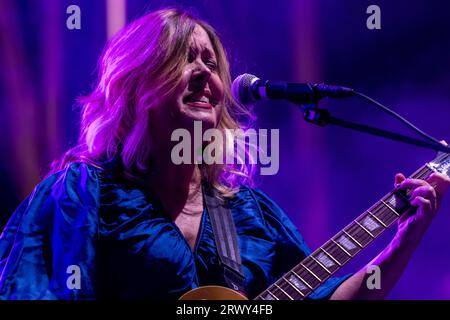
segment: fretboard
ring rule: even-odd
[[[254,300],[299,300],[304,299],[360,252],[370,244],[388,228],[405,212],[411,208],[408,199],[411,191],[393,190],[386,195],[319,248],[292,269],[258,296]],[[424,179],[437,170],[432,164],[426,164],[414,173],[410,178]],[[449,162],[448,155],[441,155],[442,159],[437,158],[438,164],[445,160]]]

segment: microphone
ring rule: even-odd
[[[306,105],[316,103],[323,97],[340,98],[350,97],[355,94],[354,90],[350,88],[325,84],[295,83],[264,81],[253,75],[249,74],[242,74],[233,81],[232,88],[232,94],[234,98],[242,104],[247,106],[252,105],[256,102],[262,100],[282,99],[290,101],[294,103]]]

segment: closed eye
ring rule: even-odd
[[[217,63],[208,49],[205,49],[201,54],[205,65],[213,72],[217,70]],[[193,47],[191,47],[188,52],[188,63],[190,63],[194,62],[197,57],[199,53],[197,49]]]
[[[212,71],[216,71],[217,69],[217,64],[216,62],[211,60],[212,61],[207,61],[206,64],[208,68]]]

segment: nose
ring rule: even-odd
[[[211,71],[209,67],[202,61],[197,61],[195,67],[193,71],[192,78],[198,82],[205,84],[208,82],[211,76]]]

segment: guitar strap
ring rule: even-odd
[[[204,199],[213,229],[215,241],[221,265],[223,268],[223,272],[224,278],[228,286],[233,289],[238,291],[245,292],[244,287],[245,278],[243,273],[235,226],[233,220],[227,201],[220,197],[216,190],[203,184],[203,191]]]

